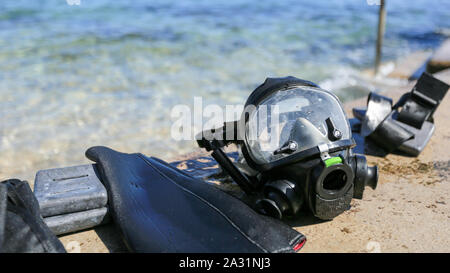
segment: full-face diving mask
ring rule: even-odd
[[[348,209],[352,198],[362,198],[365,185],[375,189],[377,182],[377,167],[368,167],[365,157],[361,155],[354,155],[351,150],[355,145],[349,124],[341,104],[336,96],[329,92],[319,88],[316,84],[293,77],[269,78],[251,93],[247,101],[243,112],[239,121],[225,123],[223,127],[202,132],[202,137],[197,139],[199,146],[208,150],[220,165],[247,194],[261,194],[255,206],[263,213],[279,218],[294,216],[303,208],[308,208],[317,217],[323,219],[331,219]],[[237,144],[243,159],[235,163],[223,152],[222,147],[232,143]]]

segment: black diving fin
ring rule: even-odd
[[[429,141],[435,130],[433,115],[449,88],[449,85],[435,78],[431,75],[427,73],[423,73],[411,91],[403,95],[395,105],[392,104],[392,99],[373,92],[369,94],[367,106],[367,109],[353,108],[353,114],[361,123],[355,123],[353,127],[353,131],[360,134],[361,137],[368,138],[388,153],[396,151],[412,156],[418,156]]]
[[[213,186],[194,178],[161,160],[139,154],[129,154],[121,153],[105,147],[92,147],[86,151],[86,156],[97,163],[96,167],[108,194],[108,204],[112,218],[122,234],[123,240],[131,252],[173,252],[228,253],[232,252],[247,253],[263,253],[296,252],[303,246],[306,240],[305,236],[278,220],[259,214],[239,200]]]

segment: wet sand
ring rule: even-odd
[[[301,252],[450,252],[450,185],[449,181],[450,171],[450,155],[448,146],[450,138],[450,95],[446,95],[435,115],[436,130],[430,142],[418,158],[408,157],[391,154],[385,157],[368,156],[368,163],[379,165],[379,182],[376,190],[366,189],[363,200],[353,200],[351,209],[331,221],[320,221],[311,216],[306,216],[290,224],[307,236],[308,241]],[[86,231],[59,237],[69,252],[114,252],[127,251],[113,225],[107,225]],[[414,83],[410,83],[407,87],[394,90],[385,90],[384,94],[390,96],[396,101],[400,95],[411,90]],[[366,105],[366,97],[344,104],[348,113],[348,117],[352,117],[351,109],[356,106],[360,107]],[[441,79],[450,84],[450,71],[437,73]]]

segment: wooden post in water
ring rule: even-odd
[[[379,67],[381,62],[381,51],[383,42],[383,38],[385,30],[385,23],[386,15],[385,4],[385,0],[380,0],[379,12],[378,23],[378,29],[376,47],[375,69],[375,75],[377,75],[379,71]]]

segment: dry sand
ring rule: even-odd
[[[368,156],[369,164],[379,164],[379,182],[376,190],[366,189],[363,200],[353,200],[351,209],[331,221],[319,221],[311,216],[306,216],[293,223],[294,227],[307,236],[308,242],[301,252],[450,252],[450,185],[449,181],[450,169],[450,122],[448,118],[450,114],[450,95],[446,95],[435,116],[436,130],[432,139],[423,152],[417,158],[413,158],[390,154],[384,158]],[[118,233],[112,224],[86,231],[60,237],[68,251],[79,252],[113,252],[126,251]],[[400,90],[386,90],[385,94],[396,100],[403,93],[411,90],[413,83]],[[365,106],[367,100],[363,98],[346,104],[345,107],[350,118],[352,106]],[[440,74],[441,79],[450,84],[450,70]]]

